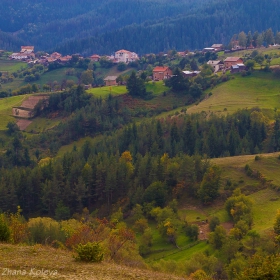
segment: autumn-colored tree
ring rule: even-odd
[[[219,193],[220,183],[220,176],[221,172],[218,166],[214,165],[207,170],[203,178],[202,182],[198,191],[198,195],[201,201],[206,204],[213,201],[214,199],[218,197]]]
[[[28,240],[29,233],[27,224],[23,216],[21,214],[22,210],[19,205],[17,208],[17,212],[15,213],[11,213],[9,216],[9,225],[11,233],[11,237],[12,243],[16,244],[21,243],[29,241]]]

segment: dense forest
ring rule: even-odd
[[[1,42],[1,47],[17,50],[22,43],[35,45],[36,50],[57,50],[63,53],[80,53],[84,55],[88,55],[93,53],[108,54],[122,48],[130,49],[141,54],[152,52],[158,52],[171,49],[183,50],[188,49],[200,49],[218,42],[227,45],[233,34],[242,31],[261,32],[271,27],[274,32],[278,32],[280,23],[277,13],[280,6],[280,1],[254,1],[254,6],[249,2],[228,0],[224,1],[219,0],[197,1],[178,1],[174,2],[166,1],[95,1],[93,6],[92,1],[83,1],[83,3],[76,1],[56,3],[52,1],[37,1],[36,5],[26,0],[20,3],[4,1],[1,2],[1,11],[5,11],[1,16],[0,27],[2,31]]]
[[[0,27],[4,34],[10,34],[19,39],[36,46],[37,50],[47,50],[55,47],[55,46],[74,38],[79,39],[106,33],[131,24],[139,24],[164,18],[177,16],[178,14],[189,13],[203,1],[175,1],[177,2],[148,0],[136,1],[122,1],[118,0],[100,1],[82,1],[60,1],[59,3],[55,1],[36,1],[35,5],[33,1],[25,0],[18,3],[15,1],[2,1],[0,5],[1,11]],[[21,42],[15,42],[14,48],[19,46]],[[5,46],[5,40],[2,44]]]
[[[38,213],[54,216],[56,209],[61,204],[68,209],[68,216],[87,207],[92,211],[106,204],[109,212],[111,206],[119,200],[128,199],[126,205],[129,209],[132,205],[156,201],[159,206],[164,206],[177,189],[206,203],[216,198],[218,194],[218,189],[214,192],[211,184],[210,193],[201,186],[204,174],[210,166],[202,158],[206,156],[208,158],[276,151],[280,149],[279,128],[279,120],[272,130],[267,119],[259,109],[243,110],[225,117],[212,116],[209,120],[203,114],[195,115],[179,115],[175,118],[168,118],[160,120],[153,119],[136,125],[133,121],[137,113],[120,103],[118,99],[110,96],[105,100],[95,98],[84,92],[81,86],[67,92],[52,94],[48,106],[42,114],[60,111],[64,117],[68,116],[68,120],[63,122],[55,129],[40,134],[26,140],[14,125],[9,124],[7,132],[12,139],[6,151],[0,158],[1,170],[0,174],[1,184],[0,191],[1,195],[0,208],[4,211],[15,209],[18,204],[22,205],[25,214]],[[30,148],[35,152],[36,159],[40,160],[40,153],[36,148],[41,147],[54,155],[60,146],[86,136],[93,137],[99,135],[94,145],[87,141],[79,150],[75,149],[54,161],[46,157],[37,165],[30,153]]]

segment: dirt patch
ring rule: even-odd
[[[209,224],[207,223],[200,223],[202,224],[198,225],[199,227],[199,231],[198,240],[206,240],[208,239],[208,235],[210,232],[209,228]]]
[[[34,109],[37,104],[40,100],[44,100],[49,98],[47,97],[43,95],[44,96],[31,96],[27,99],[24,101],[23,102],[20,107],[31,109]]]
[[[30,96],[25,100],[22,103],[19,107],[13,107],[13,116],[17,117],[26,118],[30,118],[34,117],[35,113],[35,106],[40,102],[38,101],[42,101],[42,103],[41,110],[47,104],[49,97],[48,95],[36,95],[34,96]]]
[[[16,124],[17,124],[17,125],[21,131],[25,130],[32,122],[31,120],[19,119],[21,120],[18,120]]]
[[[229,233],[229,232],[234,226],[232,222],[225,222],[220,224],[225,228],[227,233]]]

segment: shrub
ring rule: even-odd
[[[104,256],[104,251],[102,247],[99,243],[95,242],[88,242],[87,244],[83,245],[84,244],[79,244],[75,249],[75,250],[77,254],[74,258],[79,261],[92,262],[100,262],[103,260]]]
[[[10,229],[5,219],[5,218],[4,214],[1,214],[0,217],[0,241],[5,242],[9,241],[10,237]]]
[[[199,229],[198,225],[194,224],[190,224],[192,225],[187,225],[186,229],[186,233],[188,237],[191,237],[189,238],[193,241],[196,241],[198,238],[199,233]]]
[[[255,156],[255,161],[257,161],[261,159],[262,158],[258,155]]]
[[[44,244],[53,242],[55,240],[62,242],[65,242],[66,236],[65,238],[65,233],[62,231],[61,226],[58,222],[50,218],[46,217],[38,217],[36,218],[31,218],[28,223],[28,227],[30,234],[30,241],[33,243],[37,243]]]
[[[216,227],[216,226],[220,225],[220,221],[218,217],[214,217],[210,220],[209,224],[209,228],[211,232],[214,232]]]

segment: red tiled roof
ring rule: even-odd
[[[119,52],[125,53],[129,53],[131,52],[123,49],[121,50],[115,52],[117,53],[121,53]]]
[[[25,48],[23,49],[29,49],[34,50],[34,46],[21,46],[21,49]]]
[[[154,68],[153,71],[154,72],[163,72],[167,70],[168,68],[169,67],[158,66]]]

